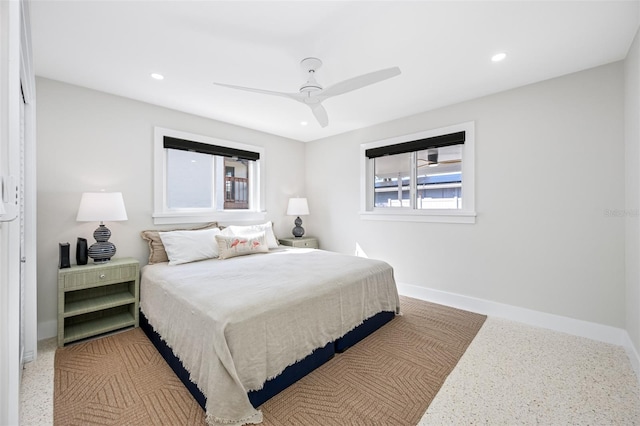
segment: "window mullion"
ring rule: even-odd
[[[366,170],[365,183],[366,187],[364,188],[365,192],[365,202],[366,210],[373,210],[375,203],[375,159],[366,159],[365,170]]]
[[[417,187],[417,152],[412,152],[410,162],[411,162],[410,177],[410,207],[413,211],[416,209]]]
[[[248,202],[249,210],[253,210],[256,209],[255,200],[260,198],[256,195],[259,194],[259,187],[254,183],[258,181],[256,178],[259,166],[258,161],[254,161],[248,163],[248,191],[249,193],[248,198]]]
[[[212,156],[213,166],[213,186],[212,184],[213,190],[214,209],[218,211],[224,210],[224,206],[225,190],[224,186],[225,182],[224,177],[224,157],[218,156]]]

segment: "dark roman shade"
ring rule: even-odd
[[[419,151],[432,148],[436,148],[455,145],[464,144],[465,140],[465,131],[432,137],[390,145],[367,149],[365,152],[366,157],[371,158],[375,158],[390,155],[400,154],[410,152]]]
[[[189,151],[227,157],[234,157],[240,159],[256,161],[260,159],[260,153],[222,146],[203,143],[165,136],[164,135],[163,145],[165,149],[175,149]]]

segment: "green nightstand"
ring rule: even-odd
[[[313,237],[303,237],[297,238],[293,237],[289,238],[285,238],[279,239],[279,243],[282,245],[295,247],[302,248],[310,248],[319,249],[319,244],[317,238]]]
[[[115,258],[110,261],[102,264],[75,265],[69,268],[59,269],[58,274],[58,346],[77,340],[132,326],[137,327],[139,323],[139,276],[140,270],[139,263],[136,259],[128,258]]]

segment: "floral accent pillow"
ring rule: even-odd
[[[279,246],[278,241],[274,233],[271,220],[265,223],[257,225],[249,225],[243,226],[235,225],[231,225],[227,227],[223,230],[222,235],[229,236],[234,235],[243,236],[250,235],[264,231],[265,233],[266,242],[269,248],[278,248]]]
[[[219,259],[226,259],[238,256],[247,255],[258,253],[263,253],[268,252],[269,248],[266,242],[265,232],[254,233],[241,236],[232,235],[232,236],[217,235],[215,236],[218,246]]]

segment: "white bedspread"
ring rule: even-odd
[[[262,422],[262,413],[252,407],[247,395],[248,391],[261,389],[265,381],[278,375],[288,366],[304,358],[316,349],[342,336],[379,311],[399,311],[399,301],[392,268],[385,262],[317,250],[288,248],[272,250],[267,254],[259,254],[222,260],[215,259],[173,266],[164,263],[144,266],[142,275],[140,308],[151,324],[178,356],[196,384],[207,398],[206,410],[208,424],[238,425]]]

